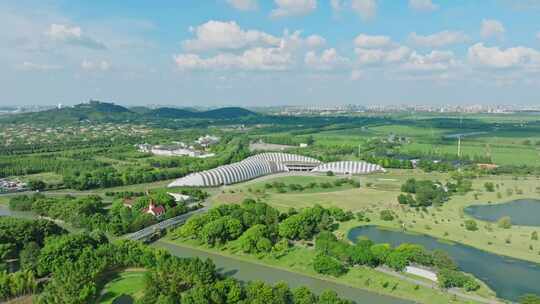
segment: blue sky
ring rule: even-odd
[[[540,104],[540,0],[267,0],[164,0],[160,1],[60,0],[20,0],[0,2],[0,83],[4,84],[0,105],[53,104],[76,104],[93,98],[128,105],[158,104],[182,106],[205,105],[242,105],[246,106],[322,104]]]

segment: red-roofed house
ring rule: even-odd
[[[155,217],[159,217],[162,216],[165,212],[165,208],[162,206],[157,206],[151,201],[148,207],[143,210],[143,212],[154,215]]]

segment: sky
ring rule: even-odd
[[[5,0],[0,3],[0,105],[29,105],[76,104],[94,99],[128,105],[220,106],[227,105],[240,106],[374,104],[511,104],[540,105],[540,0],[170,0]]]

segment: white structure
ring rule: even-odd
[[[242,161],[233,164],[221,166],[210,170],[190,174],[171,183],[168,187],[187,186],[216,186],[232,184],[245,181],[265,175],[291,171],[309,171],[321,163],[319,161],[309,157],[298,155],[282,153],[264,153],[249,157]]]
[[[211,157],[215,155],[214,153],[207,153],[194,149],[192,146],[188,147],[182,143],[172,146],[166,146],[158,145],[154,146],[147,144],[141,144],[137,146],[140,152],[146,153],[150,153],[154,155],[163,156],[187,156],[191,157],[204,158]]]
[[[335,174],[350,174],[354,175],[359,174],[365,174],[377,172],[385,172],[384,168],[378,165],[369,163],[362,161],[339,161],[323,164],[318,166],[311,171],[316,172],[327,172],[331,171]]]
[[[412,266],[406,266],[405,271],[407,273],[408,273],[421,277],[425,278],[432,281],[436,282],[438,281],[436,273],[430,270],[418,267]]]
[[[203,147],[205,147],[205,148],[215,144],[219,143],[220,138],[215,136],[206,135],[202,137],[200,137],[195,141]]]

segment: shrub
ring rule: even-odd
[[[485,188],[487,192],[494,192],[495,190],[495,186],[493,182],[486,182],[484,185]]]
[[[461,272],[453,270],[443,269],[439,271],[437,276],[439,284],[442,288],[452,288],[454,287],[463,288],[468,291],[472,291],[476,290],[481,287],[478,282],[471,277]]]
[[[511,228],[512,224],[511,219],[509,216],[502,216],[497,222],[498,227],[500,228],[507,229]]]
[[[467,219],[469,220],[465,220],[465,228],[470,231],[474,231],[478,230],[478,227],[476,221],[471,219]]]
[[[391,221],[395,218],[394,217],[393,213],[389,210],[383,210],[380,212],[380,216],[381,220],[387,221]]]
[[[327,171],[326,174],[326,176],[334,176],[335,175],[333,171]]]
[[[531,240],[533,240],[537,241],[538,239],[538,235],[537,231],[533,231],[531,234]]]

